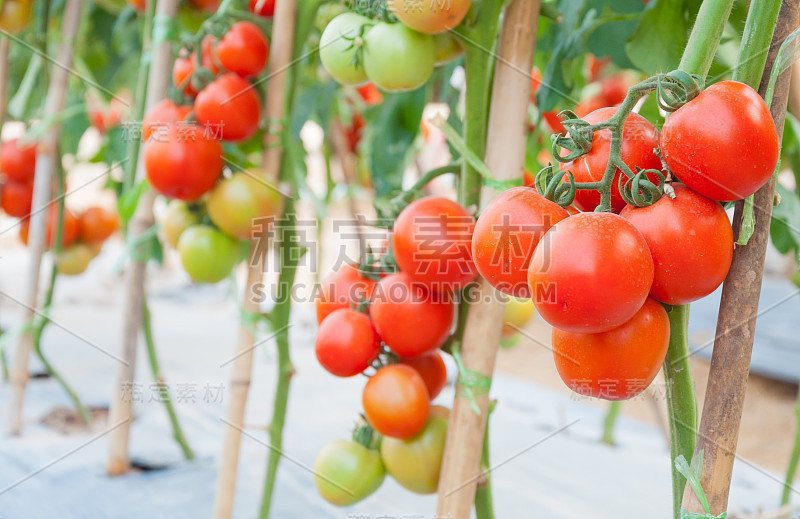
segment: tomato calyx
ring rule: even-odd
[[[352,440],[370,450],[377,450],[380,444],[381,436],[367,421],[366,417],[362,413],[359,420],[354,429],[352,435]]]
[[[608,157],[603,174],[599,180],[587,182],[575,182],[574,177],[569,171],[556,175],[552,165],[543,168],[536,177],[536,188],[548,199],[561,205],[574,199],[576,190],[593,190],[600,193],[600,204],[594,209],[599,212],[612,212],[612,189],[615,175],[620,171],[617,188],[621,197],[627,204],[637,207],[645,207],[653,204],[663,195],[667,182],[671,177],[662,160],[663,170],[632,168],[622,159],[623,129],[637,102],[651,93],[656,92],[657,102],[660,108],[670,112],[676,110],[696,97],[702,90],[702,79],[678,69],[665,74],[658,74],[631,87],[622,103],[610,117],[592,124],[578,117],[574,112],[566,110],[560,114],[566,133],[551,136],[553,157],[560,163],[565,164],[580,161],[591,152],[598,132],[610,131]],[[566,173],[566,183],[560,183]]]

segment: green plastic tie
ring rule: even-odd
[[[460,349],[457,347],[452,350],[452,356],[456,363],[459,373],[457,381],[456,398],[469,398],[471,408],[476,415],[481,415],[480,409],[475,399],[476,396],[488,395],[492,382],[492,378],[476,371],[466,368],[460,353]]]

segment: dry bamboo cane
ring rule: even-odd
[[[774,178],[755,194],[756,220],[755,230],[747,245],[736,247],[732,265],[723,287],[717,331],[712,357],[709,379],[695,452],[704,451],[702,486],[708,499],[711,514],[718,515],[726,510],[754,339],[765,257],[769,234],[771,209],[773,205],[776,182]],[[783,0],[759,91],[764,96],[779,47],[788,35],[797,28],[800,5],[799,0]],[[780,137],[784,126],[789,86],[790,74],[788,70],[779,77],[770,109]],[[682,507],[698,513],[705,512],[691,488],[687,484]],[[742,217],[743,201],[736,204],[734,220],[734,235],[738,235]]]
[[[31,322],[36,314],[41,262],[45,248],[46,230],[48,215],[47,207],[50,203],[53,174],[59,159],[58,148],[60,124],[55,121],[38,144],[28,247],[30,254],[29,270],[27,274],[23,318],[23,322]],[[45,104],[45,114],[47,118],[54,118],[63,110],[66,98],[69,75],[69,67],[72,62],[75,38],[79,27],[83,0],[68,0],[64,13],[62,26],[63,40],[59,48],[57,60],[58,66],[54,68]],[[20,337],[15,355],[13,369],[10,375],[10,398],[8,430],[10,434],[17,435],[22,431],[22,409],[26,384],[29,378],[28,367],[29,358],[33,343],[32,331],[26,331]]]
[[[124,362],[119,362],[109,413],[109,424],[122,424],[110,433],[107,466],[107,473],[112,476],[124,474],[129,468],[128,446],[133,402],[131,391],[134,381],[137,346],[142,320],[146,262],[134,258],[127,272],[123,332],[119,356]],[[169,87],[172,54],[170,41],[155,42],[151,50],[151,60],[145,105],[148,110],[165,97]],[[156,196],[154,191],[148,190],[142,195],[129,225],[128,234],[129,240],[135,240],[154,224],[153,205]],[[177,15],[178,0],[157,0],[156,17],[173,18]],[[145,174],[144,163],[141,159],[137,161],[136,179],[143,179]]]
[[[240,446],[248,394],[251,380],[255,339],[252,328],[243,322],[240,329],[232,367],[230,397],[222,450],[218,472],[213,514],[213,519],[228,519],[232,516],[236,485]],[[294,33],[296,17],[296,0],[277,0],[271,53],[268,73],[269,83],[264,111],[267,130],[264,136],[262,167],[265,180],[277,186],[279,181],[282,157],[281,134],[284,130],[286,75],[291,64],[294,46]],[[253,295],[253,287],[263,279],[263,256],[266,252],[267,226],[261,235],[253,237],[248,255],[247,276],[242,305],[244,313],[253,314],[260,312],[259,303]]]
[[[10,37],[3,35],[5,36],[0,36],[0,135],[7,115],[7,97],[9,70]]]
[[[508,180],[521,178],[524,169],[526,109],[530,96],[530,71],[532,67],[540,5],[540,0],[515,0],[506,10],[500,40],[494,82],[487,140],[486,164],[495,179]],[[439,486],[437,517],[456,519],[468,519],[480,478],[480,463],[489,399],[489,395],[475,396],[481,415],[475,414],[469,400],[456,396],[451,413]],[[491,378],[494,368],[503,320],[504,306],[496,296],[495,289],[481,278],[477,300],[470,305],[461,352],[465,368]],[[482,204],[487,203],[497,192],[485,186],[482,193]]]

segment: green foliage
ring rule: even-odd
[[[424,107],[428,99],[427,89],[419,89],[411,92],[394,94],[385,94],[383,103],[365,111],[368,123],[365,135],[367,153],[377,197],[385,196],[401,186],[403,173],[408,163],[410,150],[420,130],[420,123]]]

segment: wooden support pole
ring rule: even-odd
[[[230,388],[230,399],[225,426],[222,450],[219,465],[213,512],[213,519],[230,519],[233,511],[241,439],[251,379],[255,341],[251,326],[243,322],[239,331],[238,343],[233,358]],[[286,75],[291,64],[294,46],[294,34],[296,18],[296,0],[277,0],[270,62],[268,71],[269,85],[265,104],[264,115],[268,130],[264,136],[264,147],[262,168],[265,179],[277,186],[279,181],[282,158],[281,135],[284,131]],[[260,312],[259,303],[253,296],[252,288],[264,278],[262,256],[267,252],[264,243],[268,229],[264,229],[264,235],[253,237],[248,257],[248,270],[242,305],[243,311],[251,314]]]
[[[49,214],[48,207],[50,203],[53,174],[60,158],[58,151],[60,124],[56,116],[63,110],[66,98],[69,75],[69,68],[72,62],[75,38],[80,24],[82,0],[68,0],[64,12],[62,26],[62,42],[59,48],[57,59],[58,66],[54,67],[45,105],[45,120],[55,121],[47,130],[37,147],[37,151],[33,201],[30,222],[28,249],[31,256],[26,281],[24,306],[22,316],[24,322],[32,322],[36,315],[41,263],[46,246],[46,228]],[[10,377],[10,398],[8,428],[10,434],[17,435],[22,431],[22,409],[26,385],[29,377],[28,368],[29,357],[33,344],[33,336],[30,330],[20,336]]]
[[[112,393],[109,415],[109,424],[122,424],[109,434],[109,448],[106,471],[111,476],[123,474],[129,469],[128,449],[133,400],[131,396],[131,391],[135,376],[136,355],[140,328],[142,324],[146,262],[133,259],[127,273],[124,318],[119,358],[123,361],[119,363]],[[172,62],[171,42],[162,40],[151,48],[151,61],[145,106],[148,110],[163,99],[168,92]],[[128,240],[135,240],[150,228],[154,224],[153,205],[156,194],[150,189],[142,195],[128,228]],[[156,16],[163,19],[176,17],[178,8],[178,0],[157,0]],[[144,163],[140,152],[136,173],[136,179],[142,179],[145,175]]]
[[[737,246],[730,271],[724,283],[708,384],[695,453],[704,451],[702,485],[708,498],[711,514],[718,515],[726,510],[754,339],[755,330],[776,182],[774,178],[755,194],[756,220],[755,230],[747,246]],[[759,91],[764,96],[779,47],[790,33],[797,28],[800,14],[800,0],[783,0]],[[778,79],[771,108],[772,115],[780,137],[784,126],[790,75],[787,70]],[[687,485],[682,506],[692,512],[705,513],[691,488]],[[738,235],[742,217],[743,201],[736,203],[734,219],[734,235]]]
[[[487,143],[486,163],[495,180],[521,179],[524,167],[525,147],[525,127],[527,123],[527,107],[530,97],[530,71],[532,67],[540,6],[540,0],[515,0],[506,9],[500,40],[494,82]],[[453,519],[469,519],[480,477],[480,461],[485,431],[489,398],[488,394],[475,397],[481,414],[475,414],[468,399],[457,396],[452,409],[439,485],[437,516]],[[469,309],[461,351],[465,368],[489,377],[493,374],[503,320],[504,306],[496,296],[494,287],[481,278],[478,296]],[[498,193],[494,190],[484,186],[481,201],[483,206]]]

